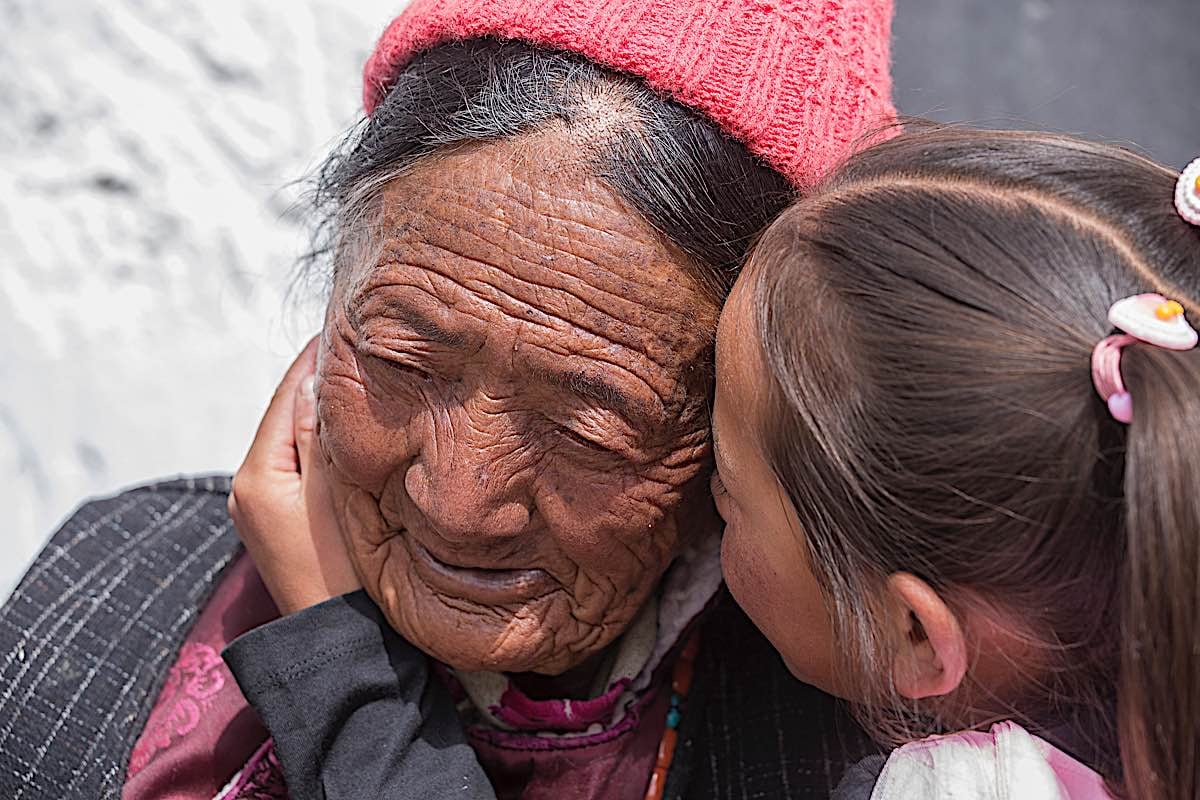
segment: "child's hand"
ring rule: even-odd
[[[318,340],[314,337],[291,365],[270,403],[243,464],[234,477],[228,507],[238,533],[281,613],[288,614],[361,587],[342,540],[327,483],[324,458],[316,438],[316,408],[313,384]]]

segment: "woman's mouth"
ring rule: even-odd
[[[501,605],[530,600],[546,595],[558,588],[558,584],[549,573],[541,569],[495,569],[463,566],[448,563],[437,556],[409,534],[402,536],[410,552],[413,564],[421,579],[436,592],[488,605]]]

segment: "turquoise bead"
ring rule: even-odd
[[[667,727],[671,729],[677,729],[681,720],[681,714],[678,708],[672,708],[668,713],[666,721]]]

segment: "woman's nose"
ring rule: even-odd
[[[528,496],[528,486],[523,474],[527,469],[520,448],[489,447],[466,441],[443,441],[433,448],[425,448],[408,469],[405,478],[405,487],[410,498],[439,535],[448,540],[464,542],[481,539],[511,537],[523,533],[529,525],[531,501]]]

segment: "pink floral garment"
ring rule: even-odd
[[[224,646],[242,633],[279,616],[250,559],[243,555],[229,567],[184,643],[167,677],[145,726],[131,753],[122,800],[208,800],[216,796],[266,740],[268,734],[243,696],[220,654]]]
[[[132,753],[128,773],[129,778],[136,776],[153,760],[156,754],[169,748],[172,743],[191,734],[211,709],[214,697],[225,688],[227,681],[219,654],[210,644],[189,642],[183,645],[177,662],[170,670],[161,693],[166,702],[156,706],[143,735]]]

